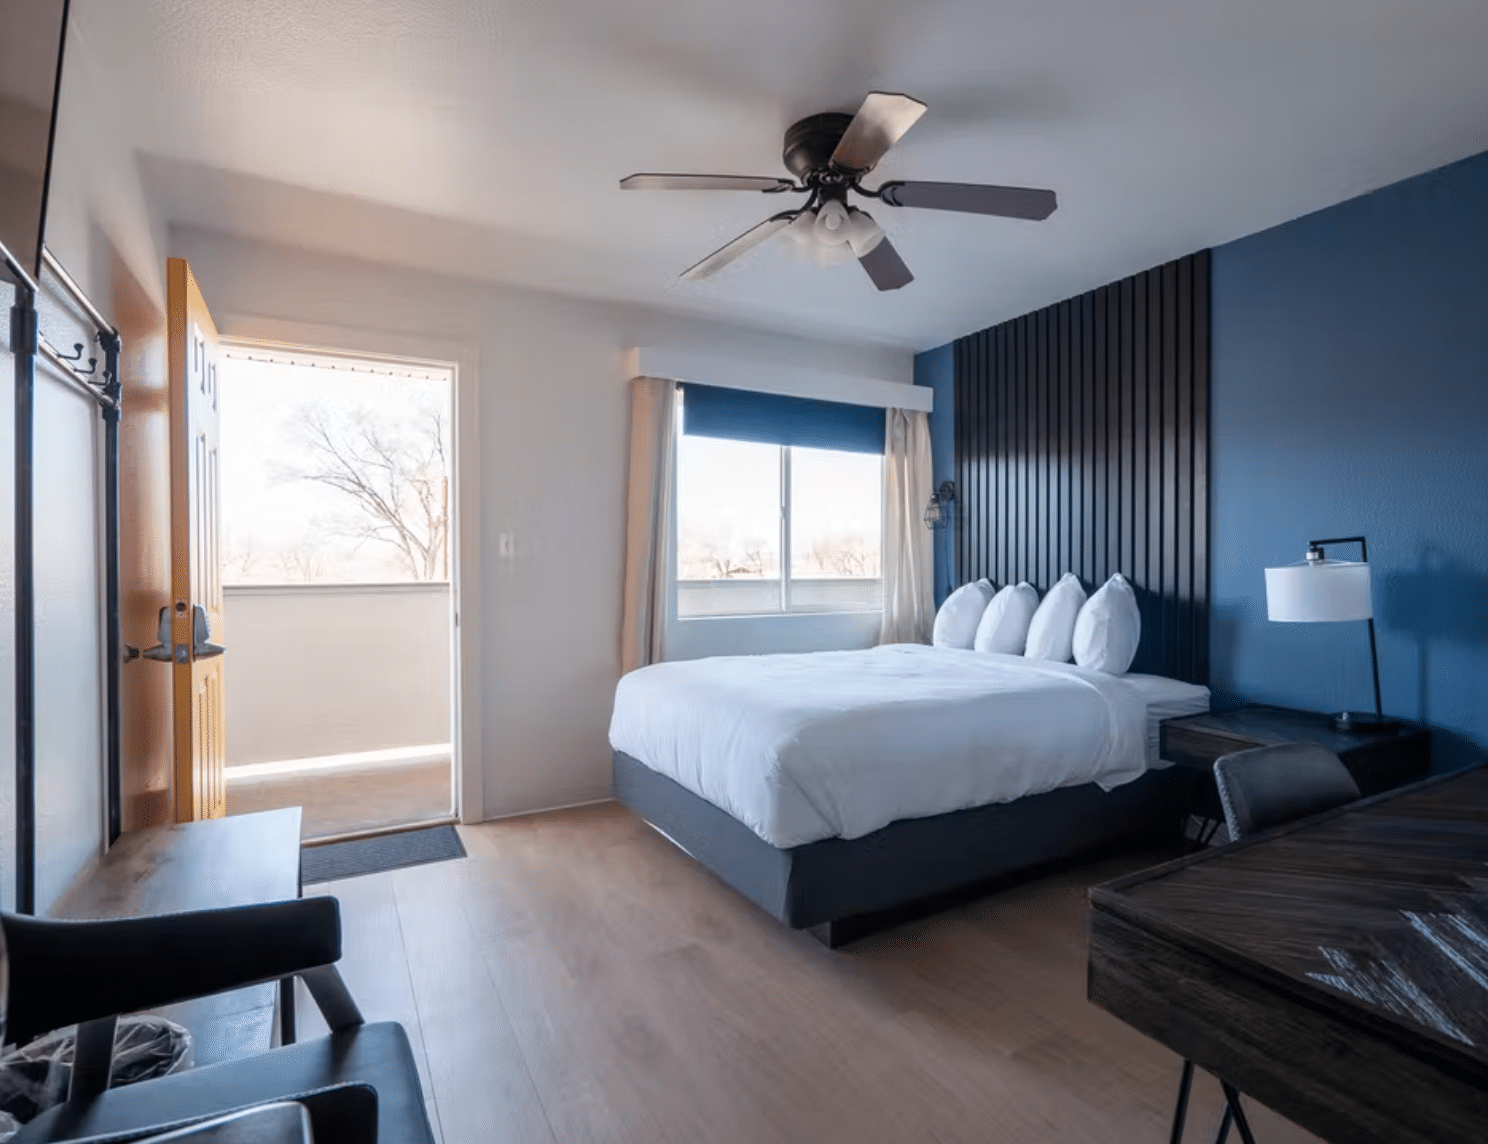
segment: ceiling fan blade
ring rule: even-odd
[[[709,277],[762,244],[790,223],[799,212],[787,211],[776,215],[757,225],[683,272],[681,278],[689,280],[697,280]]]
[[[861,173],[872,169],[892,146],[908,131],[927,109],[923,102],[903,94],[872,92],[866,98],[835,149],[830,161],[838,168]]]
[[[959,183],[890,181],[879,188],[879,197],[889,205],[981,214],[1038,221],[1046,219],[1057,208],[1057,196],[1052,190]]]
[[[913,281],[914,277],[888,238],[884,237],[870,251],[859,257],[859,261],[879,291],[887,291],[899,289]]]
[[[626,190],[720,190],[778,192],[795,189],[795,184],[790,180],[782,178],[700,174],[673,174],[637,173],[620,180],[620,188]]]

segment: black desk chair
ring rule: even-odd
[[[434,1144],[412,1053],[405,1031],[395,1022],[366,1025],[334,965],[341,953],[339,906],[334,898],[323,897],[228,909],[118,920],[68,922],[0,914],[0,962],[9,954],[9,989],[5,1040],[22,1044],[47,1031],[79,1024],[68,1101],[31,1120],[13,1139],[13,1144],[48,1141],[133,1140],[253,1106],[290,1100],[308,1107],[318,1144]],[[117,1016],[294,976],[303,979],[332,1032],[328,1036],[267,1051],[259,1055],[116,1088],[109,1085]]]
[[[1235,752],[1217,759],[1213,769],[1230,839],[1235,842],[1270,828],[1356,801],[1362,795],[1349,770],[1333,752],[1312,743],[1290,743]],[[1225,1143],[1232,1120],[1245,1144],[1255,1144],[1237,1089],[1221,1078],[1226,1104],[1215,1144]],[[1172,1144],[1181,1144],[1194,1068],[1193,1061],[1184,1060],[1171,1138]]]
[[[1290,743],[1236,752],[1222,757],[1214,762],[1214,774],[1231,840],[1239,840],[1272,827],[1356,801],[1362,794],[1348,769],[1332,751],[1313,743]]]

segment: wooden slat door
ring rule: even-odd
[[[168,258],[168,322],[171,411],[171,480],[173,693],[175,821],[179,822],[225,816],[225,723],[224,658],[222,654],[207,654],[193,629],[194,611],[200,606],[207,620],[213,645],[223,642],[224,618],[221,572],[219,455],[218,334],[193,276],[185,260]]]

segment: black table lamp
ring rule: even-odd
[[[1373,619],[1370,570],[1364,536],[1310,541],[1304,562],[1265,570],[1269,620],[1281,622],[1329,622],[1364,621],[1368,623],[1375,706],[1373,714],[1345,711],[1333,717],[1338,730],[1387,731],[1396,729],[1399,723],[1384,719],[1382,712],[1375,629]],[[1363,560],[1357,562],[1326,559],[1324,545],[1359,543]]]

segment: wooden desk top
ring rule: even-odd
[[[93,919],[144,916],[288,900],[300,897],[300,809],[296,807],[205,821],[156,827],[121,835],[91,876],[70,890],[53,912],[58,918]],[[186,1026],[194,1034],[194,1064],[211,1064],[265,1051],[272,1043],[277,986],[271,983],[163,1008],[159,1013]]]
[[[72,889],[54,911],[57,917],[95,919],[140,916],[287,900],[300,897],[300,808],[295,807],[204,821],[162,826],[122,834],[104,857],[94,874]]]
[[[1092,889],[1091,906],[1311,1006],[1322,1008],[1415,1056],[1488,1088],[1488,767],[1432,779],[1227,847],[1199,854]]]

